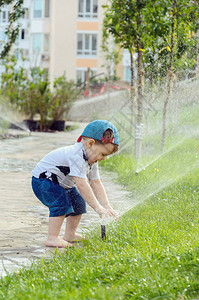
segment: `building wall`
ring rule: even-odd
[[[103,10],[102,5],[106,4],[107,0],[101,0],[103,1],[98,1],[100,2],[99,13],[99,40],[98,57],[98,69],[99,73],[104,72],[106,72],[106,67],[105,54],[103,52],[101,47],[102,43],[102,36],[103,24],[104,12],[104,8]]]
[[[77,53],[76,62],[76,71],[83,72],[84,72],[84,74],[89,67],[91,71],[91,75],[98,74],[102,72],[105,72],[105,68],[104,66],[102,67],[105,63],[101,48],[102,38],[102,30],[103,14],[103,10],[102,5],[106,3],[106,0],[99,0],[98,3],[98,13],[97,17],[91,18],[82,18],[78,17],[77,20],[77,35],[78,33],[91,34],[96,34],[97,36],[97,54],[95,55],[78,55]]]
[[[24,0],[24,7],[26,7],[27,13],[25,17],[19,21],[21,26],[19,38],[13,47],[13,53],[17,54],[18,64],[20,67],[22,65],[27,68],[39,66],[48,70],[50,82],[53,82],[54,78],[65,74],[67,79],[72,79],[76,80],[78,75],[84,81],[86,72],[90,68],[92,74],[106,72],[106,66],[105,55],[102,51],[101,47],[102,41],[102,36],[103,10],[102,6],[108,0],[98,0],[98,15],[92,17],[78,16],[78,0],[50,0],[50,14],[46,17],[45,6],[48,0],[39,0],[40,11],[37,17],[34,13],[34,0]],[[78,45],[81,45],[81,38],[85,45],[89,35],[89,40],[93,47],[97,35],[97,51],[90,50],[87,54],[85,49],[81,52],[78,51]],[[8,24],[0,18],[0,31],[2,32]],[[117,74],[123,80],[123,70],[122,65],[119,65]],[[11,7],[7,6],[5,10],[9,11]],[[27,59],[24,63],[22,60],[23,56]],[[1,34],[0,39],[1,42]]]
[[[55,77],[63,75],[65,72],[67,79],[75,79],[76,61],[76,30],[77,8],[77,1],[71,0],[51,0],[51,25],[50,32],[51,36],[50,41],[50,78],[52,81]]]
[[[102,34],[103,11],[102,6],[107,0],[98,0],[98,18],[82,18],[78,17],[78,0],[51,0],[51,26],[50,31],[51,35],[50,44],[51,45],[50,52],[50,80],[65,73],[67,78],[76,80],[77,71],[82,72],[82,79],[85,78],[85,74],[88,68],[94,71],[94,73],[102,73],[106,68],[101,66],[105,63],[103,54],[101,48]],[[97,34],[97,55],[79,55],[77,52],[77,38],[78,34]]]

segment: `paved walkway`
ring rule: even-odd
[[[24,133],[24,138],[1,140],[0,143],[0,208],[1,213],[0,224],[0,276],[5,276],[7,272],[13,271],[24,265],[30,265],[32,259],[38,259],[49,254],[52,250],[44,246],[47,233],[48,221],[48,209],[41,205],[32,192],[30,183],[31,179],[31,170],[42,157],[50,151],[59,147],[74,143],[82,131],[86,124],[80,122],[77,129],[69,132],[43,133],[37,132],[32,132],[31,135]],[[101,178],[113,207],[119,212],[127,210],[128,206],[127,192],[118,185],[113,182],[113,174],[106,173],[102,169]],[[98,215],[90,208],[88,213],[83,216],[80,226],[79,231],[85,231],[84,227],[90,228],[99,221]]]

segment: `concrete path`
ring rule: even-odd
[[[63,146],[73,144],[81,133],[87,123],[78,123],[78,128],[69,132],[46,133],[32,132],[30,136],[28,133],[23,133],[24,137],[16,139],[8,139],[0,141],[0,209],[1,213],[0,224],[0,276],[5,276],[7,272],[11,272],[25,265],[30,265],[32,260],[44,257],[50,254],[52,250],[44,246],[47,233],[48,221],[48,209],[41,204],[33,194],[30,183],[31,181],[31,171],[37,162],[46,154],[50,151]],[[113,207],[120,213],[126,211],[130,206],[127,196],[127,192],[119,185],[113,182],[113,178],[114,174],[105,173],[102,169],[101,178],[107,192],[110,201]],[[85,231],[85,227],[90,228],[99,221],[98,215],[93,210],[88,208],[88,213],[83,216],[80,226],[79,232]]]

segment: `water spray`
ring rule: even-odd
[[[0,115],[0,121],[1,119],[4,120],[10,124],[12,126],[9,128],[16,129],[17,129],[28,132],[29,136],[31,135],[31,130],[28,129],[27,126],[26,127],[23,123],[21,124],[12,120],[4,115],[2,115],[4,116]],[[14,126],[13,128],[11,127]]]
[[[161,154],[159,155],[148,163],[144,165],[145,166],[138,168],[138,166],[135,172],[135,175],[138,176],[141,171],[143,171],[150,166],[155,162],[165,155],[172,151],[173,150],[181,144],[182,144],[185,139],[185,137],[183,138],[178,142],[174,145],[165,151]],[[198,152],[199,154],[199,151]]]
[[[185,139],[185,137],[183,138],[174,145],[159,155],[148,163],[146,164],[142,167],[138,169],[137,167],[135,174],[137,176],[140,172],[144,170],[150,166],[155,162],[160,159],[160,158],[164,156],[173,150],[181,144],[182,144]]]

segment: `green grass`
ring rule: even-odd
[[[180,110],[179,117],[180,123],[184,125],[194,126],[198,126],[198,114],[199,106],[198,102],[194,102],[196,103],[192,103],[192,105],[188,105],[184,107]],[[191,119],[190,117],[191,115]]]
[[[169,148],[166,152],[161,155],[145,155],[143,159],[137,164],[132,154],[125,154],[115,155],[103,163],[109,171],[115,171],[118,175],[119,181],[129,189],[132,193],[132,198],[136,198],[137,201],[144,200],[151,194],[173,184],[177,180],[189,174],[199,166],[199,159],[196,154],[199,149],[199,144],[198,140],[189,138],[178,143],[174,146]],[[138,171],[140,175],[135,176],[136,171]]]
[[[191,97],[191,90],[189,90],[190,94],[186,102],[179,101],[178,105],[176,104],[176,100],[172,99],[169,103],[167,108],[166,121],[166,145],[165,149],[170,146],[179,141],[185,137],[189,137],[193,136],[197,132],[198,126],[198,121],[199,103],[197,100],[197,96]],[[157,102],[152,104],[156,110],[144,110],[143,119],[143,131],[142,135],[143,139],[142,141],[143,153],[148,153],[161,152],[162,129],[163,107],[163,100],[161,96],[160,99],[157,93]],[[119,130],[120,140],[120,144],[123,151],[131,152],[134,147],[134,140],[135,130],[130,124],[130,107],[125,106],[125,107],[115,113],[112,121],[116,126]],[[134,116],[135,120],[134,121],[136,124],[136,116]]]
[[[100,237],[100,227],[90,233],[87,239],[81,246],[77,246],[62,253],[57,252],[52,259],[40,261],[32,264],[31,268],[24,268],[17,273],[11,274],[0,280],[0,299],[105,299],[109,300],[116,299],[197,299],[199,295],[199,201],[199,158],[196,158],[195,151],[197,141],[190,138],[155,162],[135,177],[136,168],[134,160],[127,155],[116,155],[104,162],[107,169],[113,169],[118,172],[119,180],[130,191],[132,204],[137,199],[139,204],[120,218],[120,220],[107,226],[107,241],[102,241]],[[154,186],[158,191],[154,193]]]

